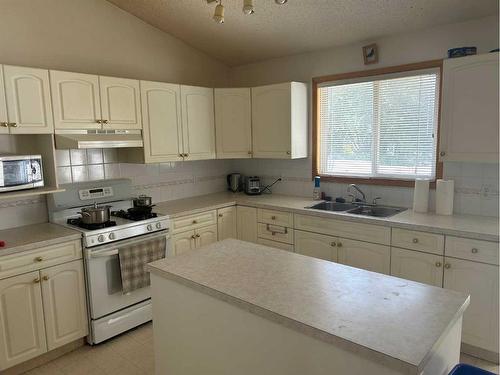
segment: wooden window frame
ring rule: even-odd
[[[318,154],[320,149],[319,114],[320,106],[318,98],[319,85],[326,82],[345,80],[363,77],[369,77],[388,74],[421,70],[435,68],[439,68],[439,94],[438,103],[439,107],[437,123],[436,138],[436,156],[435,179],[431,181],[431,188],[435,188],[435,183],[436,179],[441,179],[443,175],[443,164],[439,159],[440,132],[441,114],[442,80],[443,60],[439,59],[396,66],[381,68],[316,77],[312,78],[312,107],[313,111],[312,116],[312,178],[319,175],[323,181],[342,183],[352,183],[370,185],[399,186],[406,187],[414,187],[415,183],[415,179],[394,179],[370,177],[365,178],[361,177],[352,177],[325,175],[319,174],[319,165],[320,157]]]

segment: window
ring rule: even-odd
[[[361,72],[362,77],[355,73],[340,75],[338,79],[327,77],[315,83],[316,97],[316,144],[314,172],[322,176],[344,179],[362,179],[383,181],[412,180],[419,178],[435,179],[437,175],[437,142],[439,109],[440,64],[439,66],[413,70],[393,68]]]

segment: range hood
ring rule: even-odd
[[[56,149],[77,149],[100,148],[132,148],[143,147],[142,131],[138,130],[66,130],[55,133],[55,143]]]

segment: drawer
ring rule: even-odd
[[[446,236],[445,252],[446,256],[481,262],[497,265],[499,264],[499,243],[494,242],[470,239],[450,236]]]
[[[23,273],[29,272],[64,263],[82,258],[81,240],[76,240],[34,250],[0,257],[0,279]]]
[[[263,245],[280,249],[292,252],[294,251],[294,246],[290,244],[274,241],[261,238],[257,239],[257,243]]]
[[[287,227],[293,227],[293,214],[289,212],[280,211],[263,209],[258,209],[258,222],[263,223],[272,224]]]
[[[441,255],[444,253],[444,235],[436,234],[425,232],[408,230],[397,228],[392,228],[392,246],[431,253]]]
[[[341,220],[330,219],[322,217],[296,214],[294,219],[295,223],[295,229],[347,238],[369,242],[390,245],[390,228],[384,226],[367,224]]]
[[[274,241],[282,242],[290,244],[293,244],[293,231],[291,228],[275,225],[270,224],[258,223],[258,237]]]
[[[192,215],[185,216],[173,219],[171,225],[171,230],[173,234],[195,229],[206,226],[211,225],[217,224],[217,219],[216,210],[208,211]]]

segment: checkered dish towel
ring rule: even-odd
[[[146,264],[165,257],[166,247],[166,239],[162,237],[160,238],[141,243],[135,244],[125,247],[119,249],[119,260],[121,272],[122,288],[124,294],[140,288],[145,287],[150,285],[150,276],[148,271],[146,271]]]

